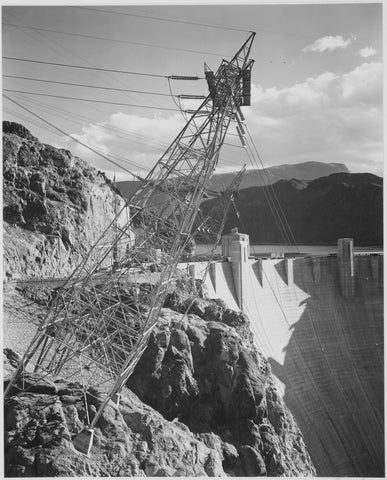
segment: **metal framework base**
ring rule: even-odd
[[[91,449],[93,445],[94,433],[94,429],[86,428],[83,430],[74,437],[72,441],[75,448],[75,449],[86,456],[89,456]]]

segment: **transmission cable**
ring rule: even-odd
[[[226,55],[219,53],[214,53],[208,52],[189,49],[185,49],[176,47],[166,46],[156,44],[152,44],[137,42],[109,38],[83,34],[67,32],[56,30],[41,28],[33,26],[23,24],[19,25],[10,23],[5,23],[2,25],[19,28],[24,28],[34,30],[71,36],[91,39],[133,45],[153,48],[157,48],[169,50],[179,51],[187,53],[192,53],[204,55],[208,55],[222,57],[226,57]]]
[[[95,153],[107,155],[111,158],[115,159],[120,162],[119,166],[124,169],[123,164],[131,166],[131,168],[136,168],[138,172],[138,170],[143,170],[146,175],[149,170],[142,165],[135,162],[129,160],[115,153],[104,150],[93,144],[88,142],[84,142],[86,147],[90,147],[94,149]],[[54,129],[49,127],[42,124],[38,125],[38,123],[32,120],[27,117],[23,117],[32,123],[50,132],[57,133]],[[14,113],[16,112],[11,112]]]
[[[98,103],[111,105],[126,106],[143,108],[150,109],[154,109],[170,111],[175,111],[173,112],[179,111],[176,109],[164,107],[150,106],[124,103],[120,102],[111,102],[107,101],[90,99],[75,97],[63,96],[50,94],[46,94],[34,92],[23,91],[19,90],[3,89],[3,91],[13,93],[18,93],[37,96],[42,96],[46,97],[63,99],[83,101],[86,102]]]
[[[121,168],[135,177],[140,181],[143,181],[143,177],[135,174],[131,170],[130,172],[121,164],[123,163],[131,165],[131,166],[144,171],[146,174],[150,170],[141,165],[122,157],[122,156],[109,152],[104,151],[94,145],[88,143],[82,142],[76,138],[64,133],[66,135],[98,155],[104,158],[107,158],[103,155],[108,155],[118,160],[121,163],[116,163],[111,160],[109,160],[117,166]],[[52,128],[46,126],[41,124],[39,126],[36,121],[32,120],[27,117],[24,117],[26,119],[32,123],[48,131],[56,133],[54,131],[59,130],[61,134],[64,132],[50,123],[43,119],[43,121],[49,124]],[[27,109],[31,114],[37,116],[37,115]],[[20,116],[23,118],[21,115],[16,113],[16,115]],[[53,107],[51,110],[55,110]]]
[[[37,78],[17,76],[15,75],[3,75],[4,78],[11,78],[23,80],[34,81],[39,82],[56,84],[82,87],[98,89],[113,91],[121,92],[125,92],[145,94],[163,96],[170,97],[170,94],[164,93],[144,91],[107,87],[77,83],[65,82],[50,80]]]
[[[284,226],[286,232],[287,230],[287,235],[290,240],[290,244],[294,244],[295,247],[296,245],[295,237],[287,219],[287,217],[283,210],[283,209],[274,188],[272,184],[269,179],[268,184],[269,189],[272,193],[274,198],[273,204],[278,206],[278,211],[279,217]],[[248,134],[251,143],[258,158],[264,172],[264,174],[268,179],[269,174],[265,168],[261,157],[251,135],[247,126],[246,125],[246,130]]]
[[[122,169],[140,181],[144,181],[144,179],[116,162],[107,157],[78,139],[69,134],[63,130],[37,114],[25,107],[15,100],[4,94],[3,96],[8,100],[15,104],[21,108],[57,130],[61,133],[67,137],[80,144],[94,153],[98,155],[109,162]]]
[[[259,167],[254,157],[254,153],[252,152],[250,147],[250,150],[246,150],[246,152],[254,171],[255,171],[258,178],[261,174],[263,181],[263,190],[264,196],[271,212],[277,227],[284,241],[287,246],[291,245],[290,239],[285,229],[282,221],[278,211],[268,190],[269,183],[266,177],[266,173],[264,169]]]
[[[283,223],[281,219],[277,209],[270,195],[270,192],[266,190],[267,185],[263,185],[263,190],[264,196],[271,212],[279,232],[283,239],[286,245],[291,245],[289,237],[285,229],[284,228]],[[255,171],[258,177],[259,174],[256,169],[258,166],[254,159],[254,155],[252,151],[246,150],[246,153]],[[260,173],[264,175],[263,171],[259,170]]]
[[[24,121],[26,121],[35,126],[44,130],[48,132],[53,133],[58,136],[59,136],[57,131],[51,127],[48,126],[40,122],[35,119],[32,119],[26,115],[24,115],[21,113],[6,107],[3,107],[4,112],[10,113],[12,115]]]
[[[142,18],[162,21],[176,23],[192,25],[204,27],[234,31],[243,32],[245,33],[250,31],[245,29],[241,29],[233,26],[226,26],[222,25],[208,24],[197,22],[188,21],[179,19],[169,19],[160,17],[143,15],[139,14],[134,14],[125,12],[117,12],[106,10],[92,8],[86,7],[73,6],[73,8],[87,10],[95,12],[106,13],[116,15],[120,15]]]
[[[297,245],[286,217],[283,211],[275,191],[268,177],[268,174],[263,164],[262,158],[261,158],[250,133],[247,127],[245,127],[248,133],[249,141],[248,147],[250,150],[253,161],[252,164],[256,173],[260,172],[268,190],[266,193],[266,188],[263,188],[264,194],[280,232],[284,240],[287,245]],[[255,154],[260,162],[261,167],[260,169],[255,158]],[[250,142],[253,147],[254,151],[251,149]]]
[[[97,123],[97,125],[104,129],[114,132],[114,136],[125,139],[129,139],[142,144],[146,142],[148,146],[159,149],[161,148],[166,149],[169,145],[168,143],[159,141],[148,137],[139,133],[122,129],[101,123]],[[43,102],[32,99],[26,97],[25,101],[40,109],[55,113],[56,118],[61,111],[62,113],[61,118],[75,118],[77,122],[81,124],[80,120],[86,121],[92,124],[96,122],[89,117],[71,112],[62,108],[52,106]],[[95,111],[101,111],[97,107],[91,106]]]
[[[41,43],[57,53],[62,57],[68,58],[68,54],[65,54],[58,52],[57,48],[48,45],[48,41],[53,44],[63,50],[67,52],[71,55],[71,63],[74,57],[81,61],[83,63],[91,67],[95,66],[86,59],[65,47],[64,45],[58,43],[52,39],[40,32],[34,32],[30,33],[24,29],[21,30],[27,35]],[[105,73],[114,83],[120,86],[126,87],[128,86],[111,75],[113,74]],[[20,23],[20,19],[19,19],[14,15],[9,14],[16,22]],[[105,80],[102,78],[100,73],[96,73],[96,77],[100,78],[105,84]],[[160,106],[150,98],[151,103]],[[35,37],[35,33],[40,37],[44,38],[43,39]],[[126,94],[131,100],[131,95],[125,93]],[[148,98],[145,95],[144,98]]]
[[[129,16],[147,19],[156,20],[174,23],[179,23],[211,28],[218,29],[248,33],[252,30],[242,29],[231,25],[227,26],[225,25],[209,24],[197,22],[193,22],[179,19],[169,19],[160,17],[143,15],[139,14],[134,14],[125,12],[116,12],[92,8],[77,6],[73,6],[71,7],[76,8],[110,14],[123,16]],[[291,32],[278,31],[264,28],[259,28],[256,26],[254,26],[254,31],[267,33],[273,35],[292,36],[315,40],[317,36],[313,35],[307,35],[299,33]]]
[[[120,70],[103,68],[99,67],[90,67],[82,65],[65,64],[63,63],[45,61],[6,56],[3,56],[3,59],[40,64],[56,66],[89,70],[116,73],[131,75],[144,76],[152,77],[157,78],[166,78],[179,79],[200,80],[204,79],[203,77],[193,76],[187,76],[165,75],[148,73],[131,71]]]

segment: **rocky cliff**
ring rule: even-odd
[[[4,418],[5,472],[6,476],[239,476],[314,476],[315,472],[301,433],[290,412],[277,394],[269,365],[252,344],[249,322],[243,314],[226,309],[222,302],[207,301],[188,294],[186,285],[178,291],[173,287],[143,357],[124,391],[119,407],[111,402],[96,427],[94,445],[88,458],[74,448],[72,440],[87,424],[87,417],[92,418],[102,401],[97,386],[91,386],[85,396],[80,384],[59,378],[38,379],[28,372],[21,380],[32,388],[6,402]],[[117,197],[105,176],[68,152],[42,144],[22,126],[4,122],[4,268],[7,279],[30,277],[59,277],[70,272],[113,216]],[[22,357],[15,352],[23,354],[45,315],[52,294],[48,282],[38,283],[15,287],[11,282],[4,290],[4,311],[5,383]]]
[[[303,437],[292,416],[277,393],[268,362],[254,347],[248,319],[244,314],[227,309],[221,301],[208,301],[196,298],[179,298],[173,293],[167,300],[167,305],[174,307],[174,312],[165,310],[144,354],[127,384],[141,399],[164,415],[169,420],[175,419],[183,423],[209,446],[220,446],[228,443],[227,450],[233,453],[232,458],[224,457],[223,467],[226,473],[239,476],[297,476],[314,475],[315,471],[304,443]],[[185,311],[190,304],[189,314],[175,313]]]
[[[219,302],[211,302],[172,294],[167,301],[158,326],[152,336],[148,348],[124,391],[119,407],[110,402],[96,428],[94,445],[88,458],[81,454],[73,447],[72,438],[85,427],[87,414],[91,419],[102,400],[95,388],[90,388],[85,398],[81,386],[76,383],[53,378],[37,381],[31,372],[23,376],[24,386],[33,385],[30,390],[13,398],[6,404],[4,420],[5,438],[5,472],[7,476],[284,476],[314,476],[315,472],[302,436],[291,414],[277,394],[268,362],[253,348],[248,319],[242,314],[228,310]],[[20,359],[11,348],[5,348],[5,383]],[[21,316],[16,296],[21,296],[13,291],[12,301],[7,304],[8,323]],[[44,298],[39,299],[41,305],[24,313],[31,316],[29,324],[36,323],[37,308],[44,312]],[[188,304],[192,305],[188,317],[180,312]],[[11,340],[6,347],[15,347]]]
[[[88,458],[74,449],[72,438],[83,429],[87,415],[93,416],[101,401],[95,391],[85,400],[81,386],[74,383],[47,380],[34,384],[33,392],[28,392],[13,398],[7,403],[4,417],[5,437],[5,475],[15,477],[64,477],[68,476],[87,477],[120,476],[124,477],[139,476],[204,476],[225,475],[222,466],[223,451],[209,447],[183,424],[176,422],[169,422],[153,409],[141,402],[137,396],[128,390],[122,396],[119,409],[112,402],[106,408],[95,432],[94,445]],[[14,352],[6,350],[6,370],[11,373],[9,357],[13,363]]]
[[[21,125],[9,122],[3,122],[3,166],[4,276],[8,279],[38,277],[59,277],[68,275],[72,271],[109,223],[113,220],[115,213],[124,203],[123,197],[117,194],[113,186],[103,173],[98,171],[66,150],[43,144]]]

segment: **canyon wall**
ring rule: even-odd
[[[69,275],[107,227],[111,224],[115,216],[124,206],[125,202],[105,175],[68,151],[43,144],[21,125],[3,121],[3,262],[4,278],[10,280],[21,278],[61,277]],[[124,208],[117,224],[123,224],[129,216],[129,208]]]

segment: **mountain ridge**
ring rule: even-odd
[[[262,170],[253,169],[247,170],[241,182],[240,189],[248,188],[254,186],[266,185],[275,183],[280,180],[296,178],[300,180],[312,180],[317,178],[335,173],[350,173],[347,167],[341,163],[329,163],[309,161],[292,165],[290,164],[283,164],[276,166],[268,167]],[[237,174],[238,170],[232,172],[222,173],[215,173],[211,179],[208,186],[208,190],[216,191],[218,192],[224,190],[233,180]],[[140,181],[122,181],[117,183],[117,187],[125,198],[130,198],[134,193],[141,183]]]
[[[270,186],[241,189],[235,201],[239,216],[232,210],[227,217],[224,232],[236,226],[242,231],[250,235],[251,241],[261,243],[287,243],[320,244],[335,243],[340,237],[353,237],[356,245],[383,245],[383,179],[371,173],[337,173],[310,181],[290,180],[281,180]],[[204,214],[209,211],[215,200],[211,199],[202,203],[201,208]],[[286,222],[290,225],[292,238],[284,238],[281,233]]]
[[[282,164],[260,169],[247,170],[241,183],[240,190],[254,186],[261,186],[275,183],[280,180],[289,180],[294,178],[300,180],[310,180],[336,173],[350,173],[347,167],[341,163],[329,163],[311,161],[294,164]],[[210,188],[213,190],[220,190],[230,184],[238,171],[227,173],[220,173],[214,175],[210,182]]]

